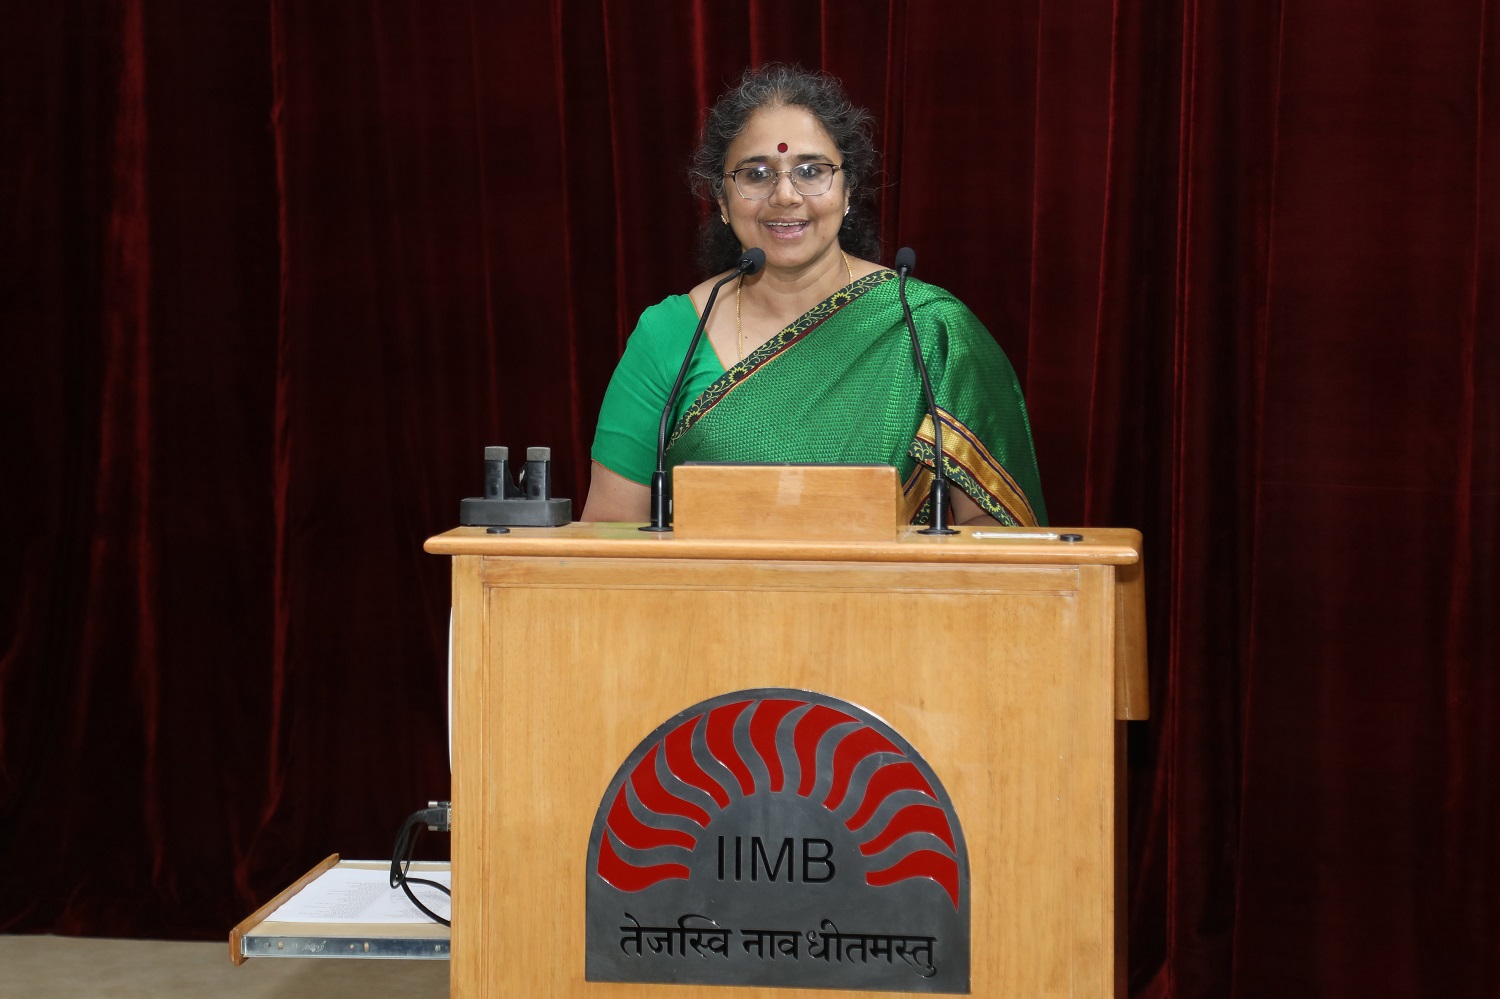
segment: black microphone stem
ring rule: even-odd
[[[712,288],[678,374],[669,393],[659,424],[657,456],[657,464],[652,476],[650,487],[651,521],[639,530],[651,532],[666,532],[671,530],[671,501],[665,466],[665,454],[670,418],[679,392],[720,290],[728,282],[759,271],[765,262],[764,250],[752,247],[741,256],[734,271],[718,281]]]
[[[917,533],[929,535],[952,535],[959,534],[949,524],[951,515],[944,464],[941,424],[928,370],[923,357],[912,314],[906,295],[905,284],[909,272],[914,266],[914,253],[908,248],[904,248],[897,254],[898,292],[911,341],[915,360],[934,426],[934,476],[930,493],[931,525]]]

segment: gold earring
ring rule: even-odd
[[[721,212],[721,222],[726,225],[728,224],[727,216]]]

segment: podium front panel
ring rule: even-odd
[[[980,996],[1115,996],[1123,986],[1116,906],[1120,780],[1115,695],[1115,567],[1111,564],[838,560],[672,557],[659,546],[642,556],[464,555],[455,556],[453,995],[471,996],[644,997],[902,995],[917,993],[603,983],[584,980],[586,853],[603,794],[623,761],[650,732],[688,706],[733,691],[774,686],[813,691],[850,702],[881,718],[911,743],[942,781],[964,826],[971,876],[971,993]]]

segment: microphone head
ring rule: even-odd
[[[757,273],[763,268],[766,259],[765,252],[760,247],[752,247],[744,252],[737,265],[737,270],[746,275],[753,275]]]
[[[895,255],[894,270],[899,274],[908,275],[915,269],[915,251],[909,247],[902,247]]]

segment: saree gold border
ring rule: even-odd
[[[814,329],[869,291],[896,276],[892,270],[875,271],[839,290],[780,331],[764,344],[729,368],[705,390],[685,411],[670,433],[667,444],[668,450],[695,423],[758,370],[810,334]]]
[[[978,436],[953,415],[940,407],[945,422],[963,431],[966,436],[960,436],[950,444],[945,440],[945,453],[966,470],[979,487],[989,493],[1014,516],[1020,526],[1039,526],[1035,513],[1023,492],[1003,469],[1003,465],[980,445],[975,445],[970,439]],[[935,448],[933,422],[930,415],[925,415],[916,438]]]

